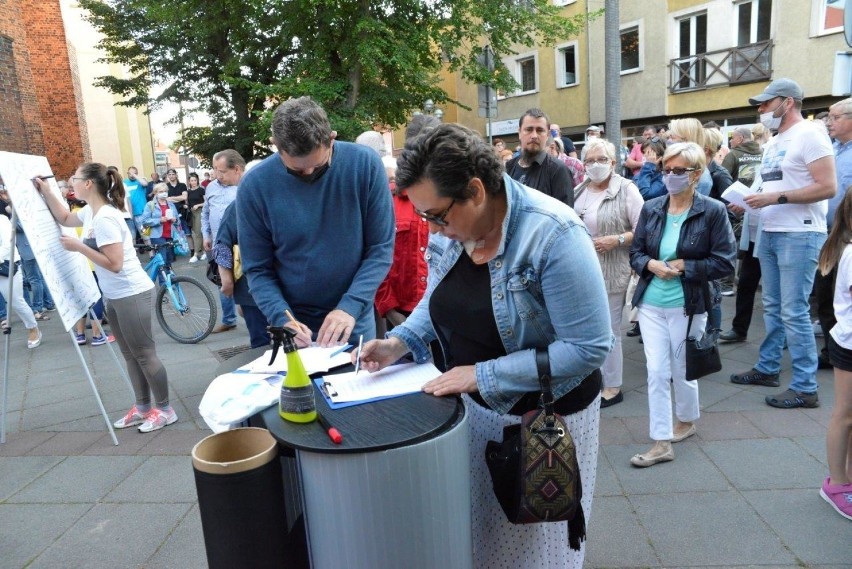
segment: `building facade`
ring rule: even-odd
[[[761,91],[772,80],[786,76],[797,81],[805,92],[804,113],[808,115],[824,110],[839,98],[832,95],[835,52],[848,50],[843,37],[843,0],[624,0],[620,1],[621,68],[620,95],[622,137],[638,135],[645,124],[664,125],[672,118],[695,117],[703,122],[713,120],[724,127],[757,122],[756,110],[747,103],[748,97]],[[604,18],[592,20],[583,34],[552,47],[516,47],[518,53],[503,60],[522,88],[498,99],[498,117],[492,120],[493,134],[512,142],[517,135],[517,120],[528,107],[542,108],[575,142],[582,142],[587,125],[604,123],[608,95],[605,89]],[[457,97],[473,110],[458,109],[459,121],[487,134],[487,121],[477,115],[477,86],[457,82]],[[564,5],[564,15],[587,14],[603,8],[604,0],[553,0]]]

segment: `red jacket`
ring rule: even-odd
[[[429,238],[429,225],[427,221],[417,216],[411,203],[406,195],[394,195],[393,198],[396,226],[396,234],[393,261],[389,274],[377,290],[375,304],[379,314],[383,317],[392,309],[409,313],[415,308],[425,292],[427,283],[427,266],[424,258]]]

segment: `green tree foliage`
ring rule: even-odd
[[[109,61],[125,66],[130,72],[126,78],[101,77],[98,84],[123,97],[125,105],[155,107],[166,101],[181,103],[186,111],[198,109],[213,119],[213,128],[187,128],[180,143],[208,158],[218,149],[234,147],[248,159],[268,154],[270,112],[278,102],[294,96],[310,95],[323,105],[340,137],[349,140],[375,122],[398,127],[428,98],[438,103],[455,102],[439,87],[439,74],[443,66],[474,83],[490,82],[497,88],[512,90],[517,85],[500,63],[500,57],[514,52],[513,46],[551,45],[576,35],[585,25],[586,15],[567,18],[548,0],[170,0],[78,0],[89,13],[89,21],[105,36],[101,44]],[[495,51],[498,67],[491,73],[477,62],[477,56],[486,43]],[[154,85],[163,90],[157,98],[150,97]]]

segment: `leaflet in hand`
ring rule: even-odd
[[[372,400],[417,392],[421,391],[423,385],[433,379],[437,378],[442,373],[431,363],[420,364],[408,363],[390,366],[380,371],[373,373],[360,371],[357,375],[353,372],[326,376],[324,380],[323,389],[333,403]]]
[[[343,350],[348,350],[351,345],[322,348],[318,346],[312,346],[297,350],[300,356],[308,374],[325,372],[331,369],[351,363],[349,353]],[[287,368],[286,354],[280,350],[274,363],[270,366],[269,361],[273,350],[267,350],[264,355],[249,364],[238,369],[237,372],[248,373],[272,374],[277,373],[286,374]]]
[[[737,181],[731,185],[722,193],[721,197],[730,203],[746,210],[747,211],[752,212],[754,209],[745,202],[745,198],[755,193],[751,188]]]

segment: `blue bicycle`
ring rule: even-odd
[[[165,260],[160,250],[174,245],[170,242],[165,244],[139,245],[135,248],[141,252],[154,251],[154,255],[143,269],[158,286],[155,305],[155,313],[161,326],[168,336],[181,343],[187,344],[198,343],[211,333],[215,325],[217,317],[217,308],[213,295],[205,285],[192,277],[176,275],[169,264]]]

